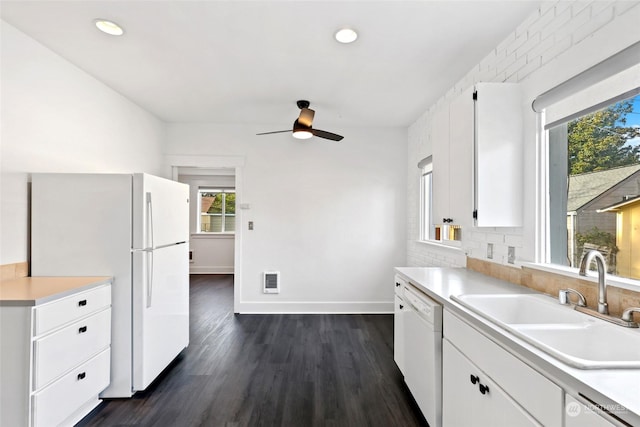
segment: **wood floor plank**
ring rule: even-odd
[[[398,426],[407,427],[427,425],[406,387],[393,359],[393,315],[233,315],[233,277],[221,275],[194,275],[190,281],[190,344],[149,388],[129,399],[109,399],[79,423],[81,427],[108,426],[170,426],[243,427],[248,426],[323,427]]]

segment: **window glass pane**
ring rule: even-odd
[[[423,189],[422,199],[423,203],[422,208],[422,240],[428,240],[433,239],[431,230],[433,226],[432,225],[432,211],[431,213],[432,205],[432,173],[427,173],[422,176],[422,191]]]
[[[218,233],[223,231],[222,226],[222,216],[220,215],[211,215],[209,216],[210,220],[210,227],[209,232],[218,232]]]
[[[212,198],[212,200],[209,208],[206,212],[210,214],[222,214],[223,210],[223,204],[224,202],[223,197],[223,193],[204,193],[203,197]]]
[[[225,218],[225,232],[234,232],[235,230],[235,216],[233,215],[226,215]]]
[[[200,207],[200,232],[212,233],[231,232],[235,232],[235,200],[236,196],[234,190],[210,189],[199,189]]]
[[[201,214],[200,217],[200,232],[209,232],[211,231],[210,216],[205,214]]]
[[[588,249],[596,249],[602,252],[606,259],[609,273],[624,277],[640,279],[640,94],[555,127],[549,129],[550,262],[577,267],[582,256]]]
[[[236,210],[235,203],[236,197],[235,193],[229,192],[225,194],[225,213],[228,214],[235,214]]]

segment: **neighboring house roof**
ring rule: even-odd
[[[572,212],[576,211],[584,206],[594,199],[621,182],[640,171],[640,164],[635,165],[620,167],[603,171],[591,172],[569,176],[569,184],[567,204],[567,211]]]
[[[613,211],[617,211],[621,208],[632,204],[639,203],[640,203],[640,195],[622,201],[613,205],[600,209],[597,210],[598,213],[603,212]]]

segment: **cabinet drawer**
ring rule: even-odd
[[[108,347],[110,343],[111,315],[111,308],[106,309],[72,324],[64,328],[35,341],[34,346],[34,354],[33,389],[37,390],[75,366],[79,365],[102,350]]]
[[[108,386],[110,374],[110,351],[108,349],[72,371],[46,388],[32,396],[32,414],[33,426],[57,426],[75,412],[80,407],[91,399],[96,398],[98,394]]]
[[[394,285],[395,293],[395,294],[401,298],[403,297],[404,288],[407,286],[407,282],[400,276],[399,275],[395,275]]]
[[[67,323],[100,310],[105,307],[111,305],[111,286],[107,285],[98,288],[72,295],[38,307],[34,308],[34,336],[38,336],[42,334],[55,329]]]
[[[450,341],[488,376],[499,385],[502,389],[545,426],[561,426],[563,410],[563,390],[545,377],[533,369],[447,310],[445,310],[444,321],[444,336]]]

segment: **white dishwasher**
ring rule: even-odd
[[[430,427],[440,427],[442,423],[442,306],[411,285],[406,285],[404,292],[405,311],[403,316],[404,326],[404,354],[405,382],[422,412]]]

